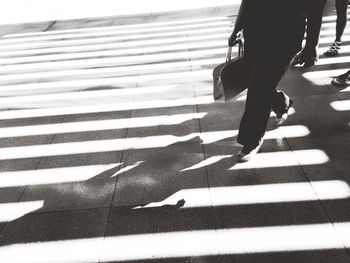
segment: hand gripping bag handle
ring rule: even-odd
[[[238,45],[238,57],[240,57],[244,55],[244,49],[243,42],[241,36],[241,34],[238,34],[237,37],[233,43],[233,45],[229,47],[227,52],[226,59],[226,63],[230,62],[232,58],[232,48],[236,45]]]

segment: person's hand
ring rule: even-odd
[[[233,46],[235,41],[238,37],[238,32],[233,31],[231,35],[228,40],[228,46],[231,47]]]
[[[313,66],[318,59],[317,49],[315,48],[310,48],[306,47],[299,52],[297,54],[293,59],[291,63],[293,67],[294,66],[298,65],[302,65],[305,67],[309,67]]]

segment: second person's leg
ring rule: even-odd
[[[245,111],[241,120],[237,141],[244,146],[241,152],[241,160],[246,162],[250,158],[244,158],[245,155],[249,155],[256,147],[260,147],[267,125],[271,111],[272,101],[273,98],[276,93],[276,87],[286,70],[292,57],[290,56],[286,56],[282,58],[270,61],[262,60],[255,62],[252,70],[250,83],[249,83],[246,103],[245,107]]]
[[[347,12],[348,0],[336,0],[336,11],[337,15],[336,26],[336,41],[340,41],[341,43],[341,39],[347,23]]]

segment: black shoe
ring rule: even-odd
[[[258,144],[253,146],[251,145],[244,145],[243,147],[238,154],[238,161],[241,162],[246,162],[252,159],[259,151],[262,145],[264,140],[262,138],[258,143]]]

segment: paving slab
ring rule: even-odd
[[[302,155],[295,155],[299,162],[306,163],[301,167],[312,184],[315,181],[337,181],[345,183],[343,187],[335,187],[335,192],[344,192],[343,189],[347,189],[346,184],[350,183],[348,175],[349,167],[349,148],[346,142],[349,141],[349,132],[339,133],[327,134],[305,138],[295,138],[287,139],[289,144],[294,151],[300,151],[311,149],[317,150],[314,153],[312,158],[310,159]],[[329,192],[332,188],[331,186],[328,190]],[[320,160],[317,163],[316,160]]]
[[[263,147],[254,160],[247,163],[237,163],[237,153],[241,147],[235,142],[246,98],[246,90],[227,103],[214,102],[212,95],[212,69],[225,60],[228,38],[240,5],[236,2],[229,6],[203,8],[136,15],[81,19],[5,26],[0,27],[0,35],[7,35],[7,43],[17,43],[3,48],[4,65],[1,78],[3,105],[0,114],[0,151],[3,157],[0,161],[0,204],[3,214],[0,218],[0,257],[0,261],[13,262],[20,256],[24,262],[164,262],[176,263],[271,262],[349,262],[350,248],[348,236],[349,164],[349,88],[332,87],[330,76],[349,68],[347,46],[336,59],[325,58],[322,54],[316,65],[310,68],[290,68],[279,84],[279,88],[287,92],[295,102],[287,122],[280,127],[275,126],[271,115]],[[325,22],[333,23],[321,30],[320,52],[331,44],[327,31],[334,29],[334,3],[327,2]],[[6,214],[5,208],[15,212]]]
[[[36,183],[27,186],[21,200],[22,201],[45,200],[45,203],[41,211],[57,211],[72,210],[94,208],[103,208],[110,207],[114,191],[116,180],[113,176],[118,170],[120,166],[121,152],[117,153],[109,153],[87,154],[50,157],[43,158],[37,171],[43,170],[43,177],[40,177],[40,174],[33,174],[38,178]],[[45,179],[45,172],[52,179]]]
[[[316,95],[301,97],[292,97],[294,104],[295,114],[291,115],[288,120],[288,125],[302,125],[306,127],[310,130],[311,134],[326,134],[340,132],[345,132],[349,130],[348,122],[349,120],[349,116],[348,112],[337,111],[330,105],[340,99],[334,94],[330,94],[328,95]]]
[[[168,147],[164,149],[130,150],[125,152],[122,159],[123,167],[129,167],[133,169],[126,170],[118,175],[114,205],[117,206],[134,206],[151,204],[158,205],[159,202],[175,202],[175,204],[179,201],[184,198],[181,190],[201,188],[204,188],[204,195],[203,199],[205,203],[205,197],[209,197],[205,190],[208,186],[207,178],[204,169],[186,170],[185,169],[203,160],[203,153],[202,148],[197,142],[192,143],[182,143]]]
[[[129,207],[123,207],[113,208],[110,216],[103,248],[101,260],[111,262],[117,262],[122,258],[128,262],[166,262],[165,259],[169,262],[213,262],[205,257],[195,256],[199,251],[193,251],[193,244],[192,239],[200,243],[201,250],[206,253],[205,248],[210,247],[210,251],[214,251],[219,254],[214,241],[216,237],[215,231],[210,232],[207,236],[205,240],[200,240],[200,235],[197,237],[190,237],[199,232],[215,228],[214,220],[211,208],[206,208],[188,209],[177,206],[166,205],[162,207],[133,209]],[[123,246],[134,244],[138,244],[138,253],[134,253],[128,252],[128,248]],[[187,257],[179,256],[178,251],[183,251]],[[119,247],[118,244],[124,244]]]
[[[34,261],[38,262],[42,260],[49,262],[79,261],[98,262],[102,241],[100,237],[104,235],[107,222],[108,213],[108,209],[102,209],[98,210],[86,210],[71,212],[49,213],[28,215],[21,218],[8,224],[0,240],[2,245],[0,255],[9,262],[14,262],[15,260],[28,261]]]

